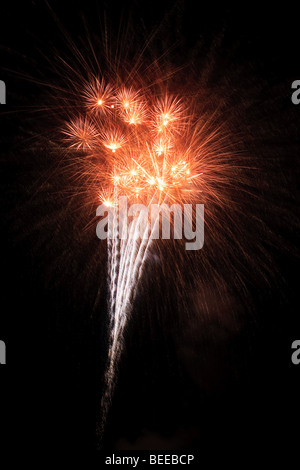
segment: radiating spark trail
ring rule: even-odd
[[[137,286],[142,274],[143,268],[151,242],[151,237],[147,232],[140,239],[139,234],[140,223],[144,222],[145,232],[149,231],[148,215],[141,211],[139,215],[130,225],[127,239],[123,240],[118,236],[114,238],[109,248],[109,255],[111,266],[110,287],[110,327],[109,350],[108,360],[105,375],[106,390],[102,398],[102,419],[100,435],[103,433],[105,422],[110,405],[115,385],[115,381],[116,371],[123,347],[123,336],[127,321],[130,315],[137,290]],[[156,229],[159,218],[157,217],[150,233]],[[118,221],[114,219],[114,228]]]

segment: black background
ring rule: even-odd
[[[55,456],[62,451],[73,455],[79,452],[93,453],[95,448],[95,415],[100,395],[101,361],[97,356],[101,351],[98,345],[99,335],[95,330],[95,322],[89,322],[89,304],[72,305],[68,297],[68,285],[50,288],[43,277],[44,269],[31,256],[30,243],[17,243],[11,229],[11,222],[15,207],[23,205],[11,188],[22,183],[22,170],[15,176],[15,166],[8,160],[11,150],[23,129],[18,107],[43,93],[35,81],[27,81],[25,75],[40,76],[44,66],[37,49],[48,51],[53,47],[65,52],[64,39],[46,3],[24,1],[1,5],[1,52],[4,66],[0,78],[7,83],[7,114],[1,106],[1,134],[4,172],[2,179],[3,194],[2,267],[0,337],[7,344],[7,367],[1,367],[1,423],[7,442],[14,452],[21,449],[33,454],[42,449]],[[136,341],[134,334],[139,324],[133,323],[107,430],[104,449],[199,449],[216,451],[221,448],[233,453],[242,446],[248,454],[257,453],[259,449],[275,454],[288,440],[292,449],[297,435],[296,426],[299,421],[300,368],[291,363],[291,342],[300,337],[295,254],[292,249],[289,255],[275,254],[284,287],[270,286],[269,292],[254,292],[254,308],[259,324],[252,339],[242,333],[233,348],[238,355],[248,341],[246,360],[237,377],[228,379],[220,390],[201,388],[191,380],[184,366],[179,364],[175,343],[155,323],[151,334],[145,330]],[[278,131],[290,146],[291,135],[294,140],[293,155],[299,154],[300,108],[291,103],[291,82],[300,78],[298,35],[300,7],[274,5],[265,10],[260,6],[242,4],[235,6],[189,2],[153,2],[77,2],[50,2],[57,16],[72,36],[83,34],[82,16],[94,32],[97,28],[104,9],[114,29],[130,13],[130,20],[152,31],[173,7],[181,24],[181,34],[185,43],[174,57],[179,64],[185,51],[193,48],[200,37],[213,38],[225,28],[227,45],[239,45],[235,60],[250,63],[253,76],[273,85],[280,84],[281,98],[289,110],[281,122],[277,119]],[[288,243],[295,243],[293,236],[288,230]],[[290,190],[296,187],[296,174]],[[288,170],[293,173],[293,161]],[[204,377],[209,375],[203,366]],[[27,111],[23,109],[25,122]]]

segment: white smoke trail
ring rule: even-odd
[[[107,417],[109,411],[116,382],[117,367],[121,356],[124,344],[124,333],[127,322],[132,312],[133,304],[137,291],[137,287],[142,275],[144,267],[152,240],[151,235],[156,231],[159,220],[159,214],[156,218],[154,222],[150,225],[147,212],[140,211],[138,217],[134,218],[130,225],[123,224],[122,230],[119,234],[119,218],[118,211],[115,209],[113,216],[113,223],[108,235],[108,253],[109,293],[110,297],[109,302],[109,344],[108,359],[104,379],[104,384],[105,390],[102,397],[101,406],[101,411],[102,415],[101,419],[99,437],[102,438]],[[129,227],[126,239],[122,236]],[[140,227],[144,227],[144,231],[140,233]]]

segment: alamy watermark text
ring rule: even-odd
[[[118,238],[122,240],[131,239],[164,239],[186,239],[185,246],[186,250],[198,250],[202,248],[204,244],[204,204],[196,204],[194,208],[192,204],[174,204],[169,207],[166,203],[158,204],[151,204],[147,206],[143,204],[127,204],[127,196],[120,196],[118,207],[108,207],[103,203],[97,208],[96,215],[102,218],[97,224],[96,233],[100,240]]]

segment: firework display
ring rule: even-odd
[[[35,428],[43,441],[54,449],[106,451],[107,463],[138,463],[133,453],[131,462],[108,451],[159,449],[176,451],[174,459],[152,457],[158,463],[190,463],[202,467],[202,452],[211,445],[213,452],[224,444],[233,450],[245,442],[252,422],[256,430],[248,440],[252,450],[259,435],[278,434],[281,428],[272,424],[280,411],[279,403],[298,398],[295,375],[300,354],[296,333],[300,319],[292,302],[298,298],[296,284],[297,189],[299,142],[299,78],[294,67],[296,34],[278,35],[279,25],[261,12],[238,7],[193,4],[188,2],[132,2],[132,6],[110,2],[49,2],[21,2],[17,9],[8,4],[8,21],[2,19],[7,37],[2,48],[4,65],[0,78],[0,98],[3,127],[1,142],[3,150],[4,298],[9,307],[2,309],[0,328],[0,363],[10,365],[27,355],[26,382],[30,385],[20,401],[18,384],[16,400],[30,420],[18,412],[17,422],[29,423],[35,409],[42,422]],[[200,457],[195,452],[180,454],[184,449],[199,449]]]
[[[128,234],[120,233],[118,225],[118,205],[120,196],[127,197],[129,204],[133,202],[144,203],[148,206],[157,202],[158,206],[167,202],[183,204],[187,202],[199,201],[203,192],[209,193],[210,198],[215,197],[212,188],[222,167],[220,155],[210,145],[217,133],[211,134],[204,134],[197,119],[179,97],[168,95],[144,94],[142,90],[138,89],[106,85],[103,80],[93,79],[86,87],[82,97],[86,110],[85,114],[67,122],[63,132],[70,151],[79,153],[82,175],[88,174],[93,180],[91,187],[99,186],[99,200],[108,208],[114,208],[112,226],[108,228],[108,260],[110,336],[109,356],[105,379],[105,391],[102,401],[103,424],[106,417],[114,386],[116,370],[123,345],[123,334],[128,319],[131,313],[139,281],[142,274],[151,240],[147,233],[152,230],[145,215],[142,211],[130,226]],[[139,229],[143,218],[145,232],[140,238],[135,235]],[[159,214],[153,224],[159,225]],[[190,211],[189,218],[193,217],[194,212]]]

